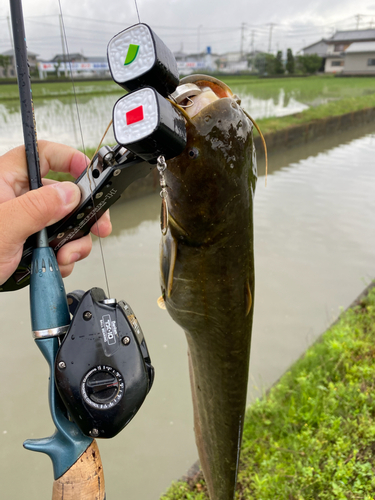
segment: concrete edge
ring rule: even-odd
[[[361,125],[375,121],[375,107],[372,107],[336,116],[331,116],[299,125],[288,127],[279,131],[269,133],[264,135],[266,141],[268,153],[272,153],[276,150],[278,151],[317,140],[326,136]],[[254,139],[258,159],[264,157],[264,151],[260,136],[256,136]]]

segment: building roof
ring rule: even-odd
[[[326,41],[333,42],[347,42],[351,41],[370,40],[375,40],[375,29],[367,29],[365,30],[356,30],[338,31],[329,39]]]
[[[107,57],[105,56],[92,56],[85,58],[88,60],[86,61],[92,63],[103,62],[107,62]]]
[[[51,61],[59,61],[57,60],[64,61],[65,58],[66,60],[67,61],[72,61],[70,62],[81,61],[86,61],[87,59],[86,57],[79,53],[72,53],[68,55],[69,54],[56,54]]]
[[[317,42],[315,42],[307,46],[302,48],[302,50],[304,50],[312,47],[316,45],[318,45],[322,43],[327,44],[327,40],[326,39],[322,39]]]
[[[375,54],[375,41],[370,41],[372,42],[355,42],[350,45],[345,51],[345,53],[355,53],[374,52]]]
[[[14,51],[13,49],[9,49],[9,50],[2,52],[1,55],[8,56],[14,56]],[[28,50],[27,51],[28,56],[30,56],[35,57],[39,55],[39,54],[34,53]]]

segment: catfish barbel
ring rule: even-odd
[[[161,280],[162,296],[169,314],[184,330],[187,337],[191,387],[194,411],[194,427],[199,456],[211,500],[232,500],[234,496],[245,412],[253,310],[252,298],[254,294],[253,219],[253,199],[257,175],[251,120],[240,107],[238,99],[225,84],[211,77],[193,75],[182,80],[177,92],[189,118],[187,124],[187,147],[180,156],[169,161],[165,176],[167,185],[169,217],[168,228],[161,241]]]

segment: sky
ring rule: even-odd
[[[204,52],[209,45],[213,54],[237,51],[249,52],[253,49],[275,53],[280,49],[285,53],[287,48],[291,48],[294,53],[322,38],[329,38],[336,30],[375,28],[375,0],[318,0],[314,1],[286,0],[201,0],[136,0],[141,22],[147,23],[173,52],[181,50],[186,53]],[[138,22],[135,0],[60,0],[69,53],[80,52],[87,56],[106,56],[106,48],[110,39],[120,31]],[[23,6],[28,49],[39,55],[39,59],[49,61],[56,53],[62,53],[62,45],[59,18],[59,0],[23,0]],[[9,9],[9,0],[0,0],[0,54],[11,48],[8,19]]]

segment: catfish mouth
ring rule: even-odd
[[[183,108],[189,117],[192,118],[199,114],[199,112],[217,100],[223,98],[237,98],[226,84],[215,78],[207,75],[194,74],[186,77],[181,80],[177,90],[171,95],[181,108]]]

